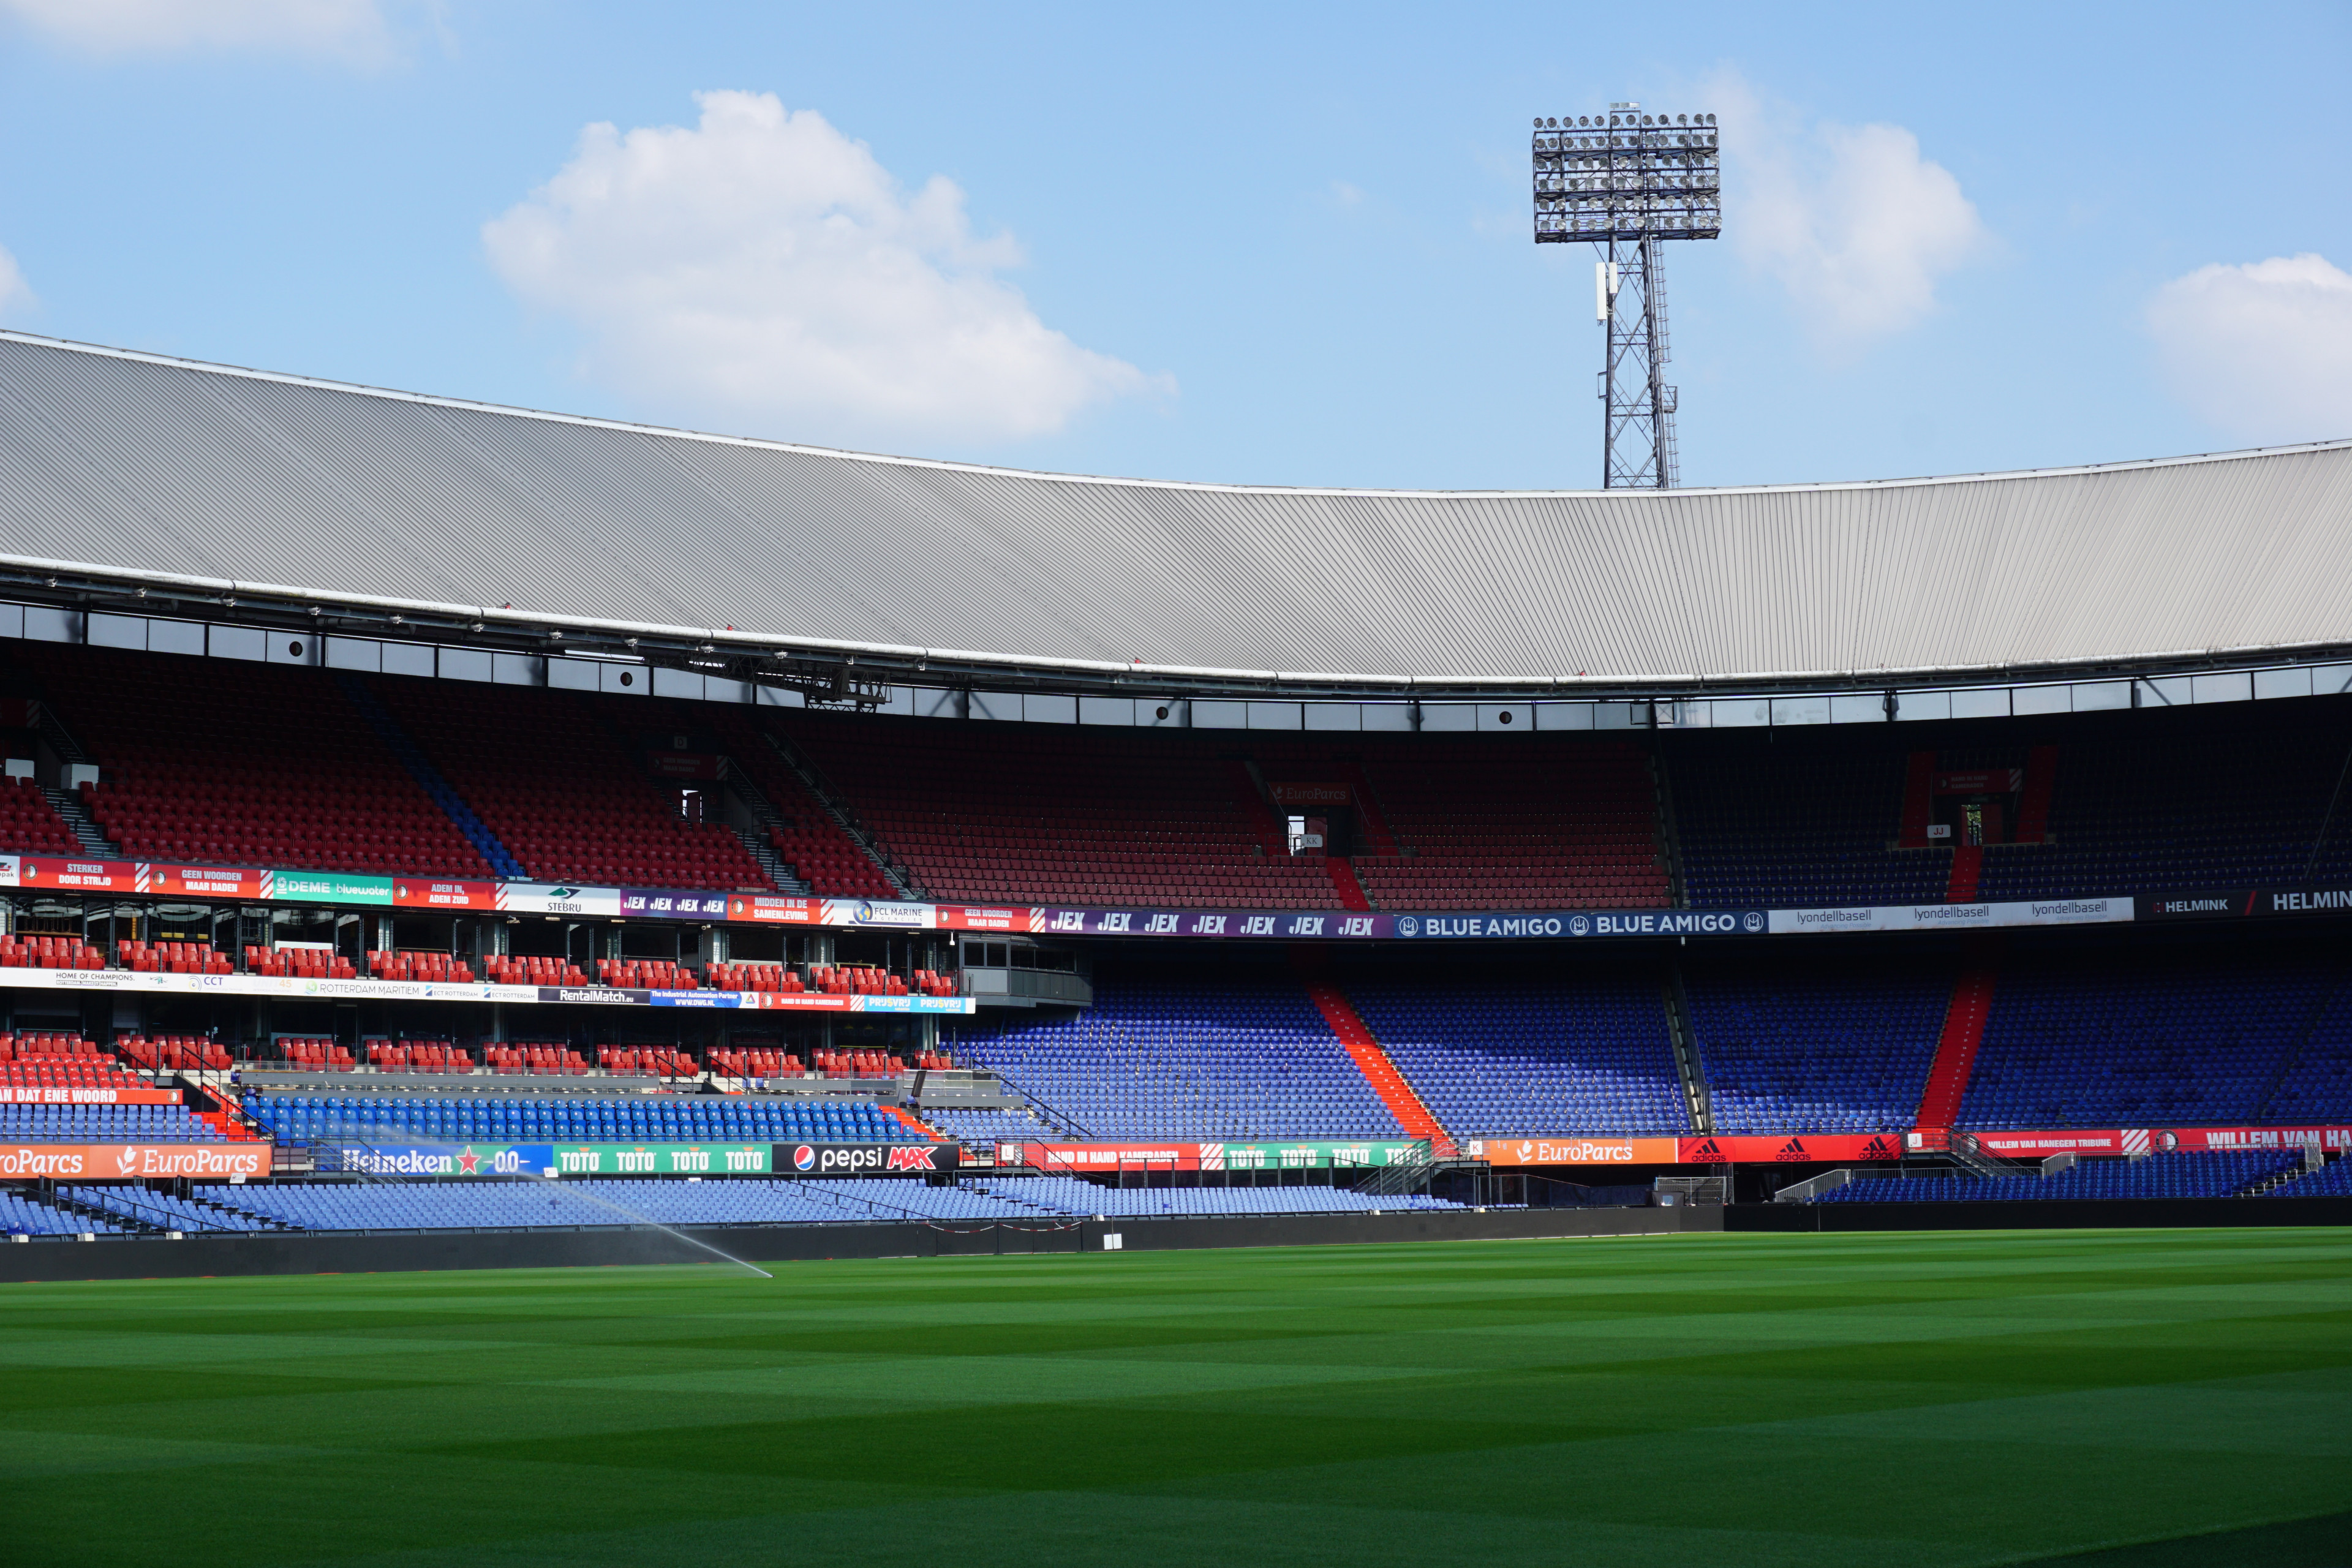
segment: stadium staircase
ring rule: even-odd
[[[1931,1148],[1939,1150],[1948,1144],[1950,1129],[1960,1107],[1984,1034],[1995,987],[1996,969],[1989,951],[1962,973],[1956,983],[1914,1124]]]
[[[121,847],[106,837],[90,816],[78,792],[45,784],[40,791],[79,844],[92,856],[106,859],[119,859],[124,857]],[[89,755],[56,715],[53,707],[45,700],[35,704],[35,730],[63,764],[89,764]]]
[[[1945,896],[1948,903],[1968,902],[1975,898],[1981,874],[1984,849],[1979,846],[1962,846],[1955,847]]]
[[[1695,1132],[1710,1137],[1716,1131],[1712,1115],[1711,1094],[1701,1058],[1696,1046],[1696,1033],[1692,1022],[1688,998],[1680,968],[1677,964],[1661,984],[1662,1001],[1668,1026],[1669,1041],[1688,1119]]]
[[[1346,857],[1328,857],[1325,863],[1328,876],[1345,909],[1357,911],[1369,911],[1374,907],[1356,876],[1351,863]]]
[[[784,818],[742,768],[734,764],[731,758],[722,757],[724,777],[720,789],[733,809],[722,808],[716,819],[739,840],[770,882],[787,894],[808,896],[814,891],[812,884],[795,876],[775,850],[772,835],[783,826]],[[739,810],[751,825],[734,819]]]
[[[340,672],[335,679],[339,689],[408,774],[499,876],[514,879],[528,877],[526,869],[432,763],[372,689],[355,675]]]
[[[1289,848],[1285,826],[1269,805],[1265,784],[1253,763],[1237,758],[1227,763],[1244,822],[1269,863],[1277,863],[1288,858]]]
[[[814,765],[797,747],[773,731],[761,726],[759,735],[805,788],[819,808],[871,859],[903,899],[918,900],[927,896],[908,868],[887,852],[878,838],[843,803],[843,798],[821,778]]]
[[[1459,1152],[1453,1139],[1425,1106],[1341,991],[1328,982],[1309,981],[1307,993],[1372,1088],[1410,1138],[1427,1140],[1437,1158],[1451,1159]]]
[[[955,1142],[950,1137],[922,1121],[916,1115],[903,1107],[877,1102],[877,1107],[882,1113],[890,1116],[910,1130],[935,1142]]]

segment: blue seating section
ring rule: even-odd
[[[2301,1165],[2301,1152],[2250,1151],[2197,1151],[2157,1155],[2138,1160],[2102,1159],[2082,1161],[2052,1177],[2024,1176],[1988,1179],[1961,1175],[1916,1178],[1867,1177],[1830,1191],[1813,1201],[1826,1203],[2197,1198],[2231,1196]]]
[[[1031,1211],[978,1194],[929,1187],[918,1181],[802,1182],[731,1179],[703,1182],[604,1180],[528,1182],[372,1184],[309,1183],[205,1186],[196,1191],[200,1201],[305,1230],[583,1227],[654,1224],[674,1226],[870,1223],[878,1219],[1026,1217]]]
[[[2325,992],[2325,972],[2308,962],[2186,949],[2123,953],[2014,955],[2001,964],[1984,1037],[1957,1124],[1975,1128],[2128,1127],[2239,1123],[2251,1121]]]
[[[1686,892],[1693,908],[1883,905],[1942,901],[1953,859],[1948,849],[1895,851],[1887,847],[1898,837],[1907,751],[1899,739],[1823,731],[1676,736],[1676,750],[1690,759],[1674,764],[1673,790]]]
[[[2352,1158],[2339,1156],[2318,1171],[2302,1175],[2273,1189],[2263,1195],[2280,1197],[2352,1196]]]
[[[2352,975],[2328,981],[2332,987],[2293,1060],[2273,1093],[2260,1107],[2259,1121],[2271,1125],[2352,1121]]]
[[[1126,976],[1097,971],[1093,1008],[1075,1017],[1014,1023],[992,1033],[986,1023],[957,1030],[951,1047],[960,1059],[988,1068],[1098,1139],[1231,1140],[1309,1138],[1400,1138],[1402,1131],[1297,982],[1286,975],[1207,981],[1188,977]]]
[[[280,1228],[241,1210],[194,1203],[178,1196],[137,1186],[93,1184],[60,1190],[75,1202],[107,1210],[138,1225],[166,1230],[179,1229],[187,1234],[225,1231],[257,1232]]]
[[[1041,1177],[1002,1181],[988,1190],[1038,1212],[1076,1216],[1101,1215],[1108,1219],[1250,1215],[1347,1214],[1416,1210],[1457,1210],[1461,1205],[1424,1195],[1368,1196],[1345,1188],[1322,1186],[1119,1188],[1102,1186],[1073,1177]]]
[[[0,1189],[0,1235],[52,1236],[77,1236],[86,1233],[109,1235],[121,1233],[121,1227],[91,1216],[67,1212],[5,1189]]]
[[[0,1104],[0,1140],[28,1142],[86,1143],[218,1142],[222,1134],[184,1105],[46,1105]]]
[[[1058,1140],[1061,1134],[1024,1112],[994,1109],[928,1108],[920,1113],[925,1121],[968,1147],[989,1147],[1000,1141]]]
[[[1475,971],[1444,976],[1350,973],[1340,982],[1350,1002],[1429,1110],[1455,1139],[1541,1133],[1677,1133],[1691,1131],[1673,1059],[1662,992],[1655,978],[1598,968],[1569,975],[1533,979],[1507,972]]]
[[[307,1142],[344,1138],[376,1143],[402,1142],[735,1142],[818,1141],[902,1142],[927,1141],[872,1101],[721,1095],[546,1097],[493,1094],[298,1096],[247,1094],[243,1109],[281,1142]]]
[[[1789,964],[1712,973],[1686,968],[1685,989],[1692,1026],[1708,1086],[1716,1130],[1726,1133],[1829,1132],[1895,1132],[1913,1126],[1957,975],[1949,965],[1894,959],[1853,965],[1793,968]]]

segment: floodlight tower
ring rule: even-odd
[[[1538,243],[1590,243],[1596,246],[1596,313],[1605,331],[1604,363],[1598,385],[1604,410],[1603,488],[1672,488],[1678,479],[1674,425],[1677,390],[1662,380],[1669,354],[1662,246],[1666,240],[1714,238],[1720,234],[1720,163],[1714,114],[1644,115],[1636,102],[1617,102],[1603,115],[1538,117],[1533,136],[1534,237]]]

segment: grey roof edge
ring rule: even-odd
[[[1415,489],[1229,483],[1052,472],[858,451],[576,415],[379,387],[104,345],[0,328],[0,341],[158,366],[404,403],[690,442],[837,459],[842,461],[1035,481],[1246,495],[1429,499],[1551,500],[1596,499],[1635,507],[1674,496],[1789,495],[1947,486],[2126,472],[2352,448],[2352,437],[2328,440],[2042,468],[1770,485],[1693,487],[1668,491],[1570,489]]]

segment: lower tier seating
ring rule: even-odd
[[[1717,1132],[1901,1132],[1914,1124],[1955,982],[1957,966],[1949,963],[1895,956],[1864,963],[1820,964],[1787,958],[1752,967],[1685,967],[1685,994]]]
[[[2209,1198],[2240,1195],[2302,1165],[2301,1152],[2194,1151],[2155,1155],[2137,1160],[2101,1159],[2082,1161],[2052,1177],[2033,1175],[1987,1179],[1966,1174],[1929,1177],[1867,1177],[1829,1191],[1813,1201],[1846,1203],[1956,1201],[2021,1201],[2105,1199]]]
[[[1093,1008],[1074,1017],[1005,1023],[978,1020],[955,1029],[950,1042],[957,1059],[990,1069],[1097,1139],[1401,1138],[1403,1132],[1295,979],[1286,974],[1220,980],[1097,969]]]
[[[221,1131],[184,1105],[127,1105],[110,1104],[39,1105],[0,1103],[0,1138],[25,1142],[71,1143],[210,1142],[222,1141]]]
[[[0,1188],[0,1236],[68,1237],[85,1234],[120,1235],[124,1227],[105,1220],[58,1208],[5,1188]]]
[[[1122,1187],[1104,1185],[1074,1177],[1045,1177],[1001,1180],[988,1184],[985,1190],[1040,1210],[1110,1218],[1137,1218],[1263,1215],[1339,1214],[1459,1209],[1459,1205],[1422,1194],[1370,1196],[1347,1188],[1320,1184],[1272,1186]]]
[[[1339,983],[1357,1012],[1439,1122],[1455,1138],[1553,1132],[1678,1133],[1689,1131],[1657,977],[1595,968],[1537,979],[1507,967],[1465,966],[1449,972],[1399,974],[1350,972]]]

